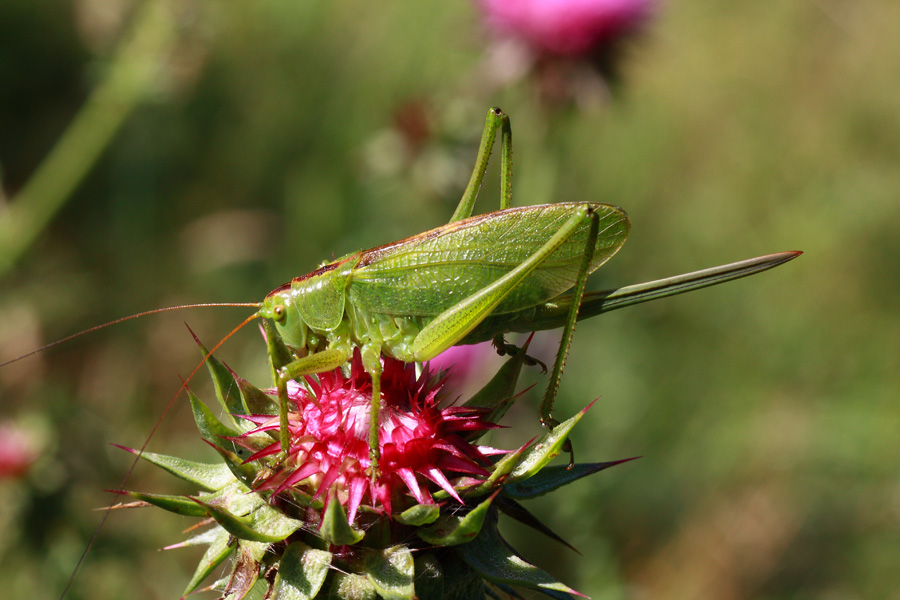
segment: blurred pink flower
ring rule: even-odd
[[[489,25],[500,34],[522,40],[539,53],[569,57],[585,55],[638,29],[649,18],[656,4],[653,0],[477,0]]]
[[[430,370],[435,373],[446,372],[446,384],[451,389],[461,388],[480,373],[486,364],[490,364],[497,354],[491,342],[484,342],[479,344],[454,346],[437,356],[428,363]]]
[[[37,457],[37,450],[35,440],[28,432],[9,422],[0,423],[0,478],[14,478],[23,476]]]

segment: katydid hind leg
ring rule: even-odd
[[[483,181],[497,132],[501,131],[501,196],[500,209],[509,208],[511,201],[511,129],[508,116],[500,109],[493,106],[488,112],[474,168],[468,184],[458,205],[449,222],[453,222],[470,217],[473,212],[475,202]]]
[[[511,187],[512,183],[512,137],[510,120],[506,114],[504,114],[501,123],[501,161],[500,184],[500,210],[504,210],[510,208],[512,191]]]
[[[540,409],[540,416],[542,424],[550,429],[558,423],[552,418],[551,412],[574,333],[580,302],[584,295],[587,279],[590,273],[590,267],[599,233],[599,218],[595,211],[589,211],[590,225],[589,233],[585,247],[582,261],[572,295],[573,300],[568,313],[554,365]],[[567,438],[563,450],[570,454],[570,462],[568,468],[574,467],[574,451],[571,443]]]

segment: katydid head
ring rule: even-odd
[[[290,289],[285,290],[284,286],[275,290],[265,297],[260,306],[259,316],[266,319],[271,319],[279,329],[286,326],[288,321]]]
[[[311,273],[288,282],[269,293],[260,305],[259,316],[270,319],[274,322],[279,334],[287,345],[296,348],[305,348],[311,343],[315,346],[316,333],[331,332],[340,325],[344,316],[346,301],[346,292],[353,270],[360,259],[361,253],[355,253],[326,264]]]
[[[300,313],[296,308],[293,302],[291,286],[287,284],[269,293],[261,304],[259,314],[262,318],[271,319],[275,325],[277,331],[287,345],[297,348],[305,347],[308,328]]]

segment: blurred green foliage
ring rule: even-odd
[[[511,115],[514,134],[514,205],[589,199],[621,205],[632,215],[632,235],[622,252],[591,280],[596,289],[633,283],[780,250],[803,249],[805,256],[768,274],[615,313],[579,326],[556,412],[566,416],[601,395],[575,435],[579,459],[597,461],[644,456],[531,508],[584,553],[541,545],[528,556],[593,598],[893,598],[900,590],[900,234],[900,36],[900,4],[890,0],[784,3],[668,2],[644,38],[627,48],[621,81],[595,107],[548,105],[530,75],[500,85],[487,67],[489,39],[468,2],[365,3],[264,0],[249,3],[180,3],[174,17],[179,37],[142,101],[60,213],[0,283],[0,361],[119,315],[181,302],[258,300],[274,287],[334,256],[420,232],[446,222],[466,183],[487,106],[500,105]],[[44,453],[23,480],[0,480],[0,580],[8,597],[57,598],[109,497],[97,490],[117,488],[131,458],[106,442],[138,446],[199,354],[180,322],[187,321],[209,345],[246,314],[236,309],[209,309],[142,319],[75,341],[0,370],[0,415],[39,431]],[[0,164],[5,201],[11,202],[104,76],[136,7],[126,1],[6,0],[0,9]],[[157,554],[154,549],[180,539],[178,519],[158,511],[111,515],[68,598],[177,598],[198,556],[189,550]],[[185,401],[179,400],[150,447],[203,459]],[[248,327],[219,354],[250,379],[265,382],[264,347]],[[511,415],[517,434],[494,442],[516,444],[537,432],[535,391]],[[168,489],[169,482],[141,465],[127,485],[136,490]],[[490,175],[477,208],[485,212],[497,206],[496,174]],[[516,547],[528,548],[527,534],[510,529]],[[542,337],[551,354],[555,337]]]

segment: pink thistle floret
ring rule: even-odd
[[[497,428],[485,419],[487,410],[454,406],[441,407],[443,380],[435,382],[427,370],[416,378],[414,365],[387,358],[383,359],[382,396],[379,419],[380,477],[371,477],[368,440],[371,402],[371,381],[357,353],[351,362],[349,377],[339,369],[306,379],[307,386],[289,381],[288,396],[298,409],[289,415],[290,455],[277,471],[258,486],[258,490],[272,490],[274,495],[294,487],[326,502],[331,500],[330,488],[344,507],[352,524],[360,505],[367,504],[379,512],[390,514],[393,503],[408,505],[410,497],[420,504],[433,504],[432,491],[439,488],[462,503],[450,479],[462,475],[487,477],[487,456],[503,451],[471,444],[462,437],[468,432]],[[253,415],[244,417],[258,426],[243,436],[278,430],[278,418],[270,415]],[[280,453],[280,442],[274,442],[248,458],[249,462]]]
[[[489,25],[500,34],[520,39],[539,51],[554,55],[572,57],[585,54],[636,30],[648,19],[653,11],[655,2],[651,0],[479,0],[478,2]]]

